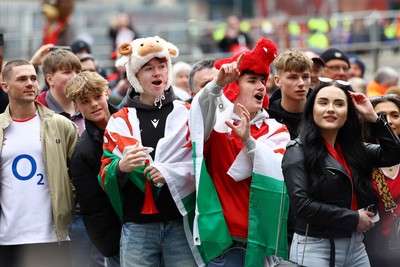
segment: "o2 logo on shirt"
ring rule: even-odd
[[[37,180],[37,185],[44,185],[44,177],[42,173],[40,173],[36,174],[37,169],[37,165],[35,160],[32,156],[25,154],[21,154],[14,159],[12,163],[12,171],[14,176],[18,179],[22,181],[26,181],[36,176],[39,177],[38,182]],[[29,161],[31,166],[31,170],[29,174],[25,175],[26,176],[22,175],[18,172],[18,164],[19,164],[21,160],[27,160]]]

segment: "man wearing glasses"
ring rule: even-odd
[[[348,56],[344,52],[339,49],[335,48],[329,48],[323,52],[320,56],[324,61],[325,63],[324,69],[323,76],[331,79],[338,80],[348,81],[350,72],[350,64]]]

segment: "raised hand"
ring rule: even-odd
[[[232,129],[237,136],[244,142],[248,140],[250,137],[250,114],[249,112],[242,104],[238,103],[237,105],[240,111],[240,115],[241,119],[240,123],[236,125],[229,121],[226,121],[225,124]]]
[[[374,110],[374,109],[371,103],[368,98],[368,97],[361,93],[357,93],[349,91],[352,101],[355,106],[357,110],[367,121],[372,122],[376,122],[378,118],[378,116]]]
[[[231,63],[223,64],[219,70],[216,78],[216,82],[219,86],[223,87],[232,82],[237,80],[238,79],[240,75],[239,68],[241,62],[244,55],[243,53],[238,57],[237,61],[235,61]]]
[[[46,45],[42,45],[35,53],[30,60],[31,63],[36,67],[37,67],[43,64],[44,59],[50,51],[50,47],[51,48],[55,45],[53,44],[44,44]]]

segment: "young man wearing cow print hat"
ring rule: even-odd
[[[112,204],[123,223],[121,235],[121,247],[120,252],[121,266],[197,266],[184,231],[184,222],[188,211],[185,206],[194,196],[194,187],[192,152],[188,126],[189,104],[176,99],[172,87],[171,58],[178,56],[178,47],[157,36],[136,39],[130,43],[124,43],[119,47],[120,59],[116,61],[116,66],[125,66],[128,79],[131,85],[124,101],[124,108],[111,116],[104,134],[102,165],[99,176],[99,181],[109,196]]]

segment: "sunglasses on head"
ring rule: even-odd
[[[350,86],[350,82],[345,81],[341,80],[335,80],[330,78],[324,77],[318,77],[318,80],[323,83],[327,83],[332,84],[336,83],[336,84],[347,87],[348,86]]]
[[[389,99],[394,99],[398,101],[400,101],[400,96],[397,94],[392,93],[390,94],[380,95],[369,97],[370,101],[373,101],[381,99],[386,99],[391,100]]]

